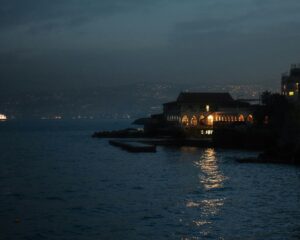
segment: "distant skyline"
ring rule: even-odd
[[[230,0],[226,1],[216,0],[190,0],[180,1],[154,0],[150,1],[142,0],[89,0],[85,1],[75,0],[0,0],[0,87],[7,92],[29,91],[73,88],[127,84],[142,81],[163,81],[183,84],[187,82],[194,84],[247,84],[278,85],[281,73],[289,69],[290,64],[300,62],[300,14],[300,0]]]

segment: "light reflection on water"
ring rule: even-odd
[[[221,173],[219,169],[215,150],[211,148],[205,150],[203,155],[198,162],[195,162],[196,165],[200,167],[201,171],[200,177],[200,181],[204,188],[208,190],[220,188],[224,187],[223,186],[223,184],[226,179],[226,177]]]
[[[218,214],[224,204],[225,204],[226,198],[217,197],[216,190],[222,190],[225,181],[227,177],[223,175],[219,168],[215,150],[211,148],[204,151],[197,161],[194,162],[195,166],[199,169],[199,188],[204,190],[205,199],[202,194],[201,196],[196,195],[191,199],[187,200],[186,207],[200,210],[199,211],[199,215],[192,219],[192,224],[196,226],[199,230],[200,236],[209,236],[211,232],[211,228],[210,225],[213,224],[212,218]],[[196,239],[192,236],[186,239]]]

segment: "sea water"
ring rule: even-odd
[[[51,120],[22,122],[18,121],[0,122],[0,239],[7,240],[30,239],[34,240],[47,239],[214,239],[300,239],[300,168],[288,165],[262,164],[240,164],[235,159],[242,157],[256,156],[258,152],[205,148],[183,147],[179,148],[159,147],[157,153],[129,153],[109,145],[107,140],[91,138],[91,134],[96,130],[118,129],[130,126],[127,121],[93,121],[75,120],[71,121]]]

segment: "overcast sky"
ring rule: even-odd
[[[259,83],[278,84],[281,73],[288,69],[290,64],[300,62],[300,0],[295,0],[0,0],[0,87],[8,91],[17,91],[24,89],[65,88],[69,86],[86,86],[120,84],[142,81],[167,81],[180,83],[213,84],[239,83],[244,84]]]

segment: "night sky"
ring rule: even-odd
[[[290,64],[300,62],[300,0],[181,0],[66,0],[0,0],[0,87],[7,92],[17,92],[23,90],[33,90],[57,88],[127,84],[142,81],[166,81],[178,83],[213,84],[239,83],[244,84],[259,83],[278,84],[280,74],[288,69]]]

